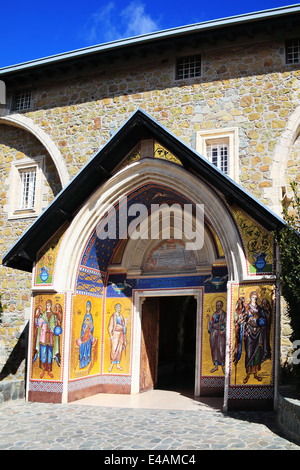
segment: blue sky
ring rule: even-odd
[[[220,18],[291,5],[294,2],[270,0],[237,0],[229,2],[218,0],[214,1],[176,0],[87,0],[75,2],[68,0],[52,0],[48,2],[34,1],[4,0],[0,7],[0,68],[20,63],[119,39]]]

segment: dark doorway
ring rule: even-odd
[[[153,388],[171,390],[183,390],[194,391],[195,375],[196,326],[196,320],[197,300],[192,296],[172,296],[168,297],[150,297],[146,299],[143,306],[142,323],[141,361],[140,378],[140,391],[148,390]]]
[[[157,388],[177,390],[180,389],[194,389],[195,375],[195,359],[196,337],[196,310],[197,302],[193,296],[173,296],[169,297],[159,297],[159,338],[157,380]]]

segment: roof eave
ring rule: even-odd
[[[57,65],[62,62],[81,58],[100,53],[116,51],[123,48],[137,46],[159,40],[166,40],[178,38],[183,35],[201,32],[207,32],[226,27],[236,26],[242,24],[252,23],[256,21],[272,19],[286,16],[294,13],[300,13],[300,4],[297,4],[289,6],[255,12],[248,14],[238,15],[194,24],[181,27],[172,28],[143,35],[123,39],[79,49],[46,57],[6,67],[0,69],[0,77],[5,78],[6,75],[16,74],[29,71],[44,66]]]

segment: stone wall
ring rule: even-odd
[[[291,398],[288,393],[287,395],[283,389],[279,395],[277,413],[277,421],[280,427],[285,434],[290,439],[300,444],[300,402],[299,398]]]
[[[174,80],[174,59],[166,57],[154,66],[146,62],[142,65],[104,71],[99,75],[90,76],[85,79],[64,81],[35,91],[34,99],[36,110],[26,115],[50,135],[59,148],[67,163],[72,177],[80,169],[137,108],[143,109],[188,144],[195,145],[195,131],[237,126],[239,130],[240,183],[265,203],[271,203],[264,195],[264,189],[273,186],[270,174],[274,149],[292,114],[299,107],[299,89],[300,71],[284,65],[280,49],[281,44],[276,43],[246,46],[208,52],[203,56],[203,78],[188,82]],[[294,162],[296,151],[292,150],[286,162],[288,170],[284,183],[292,176],[300,180],[299,170]]]
[[[30,294],[31,288],[31,274],[0,266],[0,292],[3,311],[0,317],[0,402],[24,396],[25,361],[27,342],[27,333],[31,302]],[[61,188],[56,169],[50,157],[37,139],[24,130],[6,125],[0,125],[0,133],[1,137],[0,148],[1,175],[0,182],[1,207],[0,238],[1,256],[8,251],[35,219],[31,218],[8,218],[11,193],[11,172],[12,164],[28,159],[32,160],[41,155],[45,155],[45,159],[41,206],[46,208]]]
[[[282,157],[281,163],[285,171],[279,176],[274,158],[275,149],[300,105],[300,67],[284,65],[283,42],[275,39],[271,42],[242,44],[224,48],[209,48],[202,54],[203,72],[201,78],[188,81],[174,79],[174,57],[163,53],[159,57],[106,66],[106,69],[36,85],[33,94],[33,108],[23,114],[48,135],[59,150],[67,166],[70,177],[74,176],[138,107],[142,109],[189,145],[195,148],[197,131],[237,127],[239,136],[239,183],[271,208],[278,206],[278,196],[282,188],[273,187],[275,183],[287,187],[291,177],[300,181],[299,150],[299,140],[295,134],[293,145]],[[48,154],[38,141],[26,131],[3,124],[0,129],[1,197],[0,243],[2,256],[13,244],[33,220],[7,221],[7,206],[10,195],[8,181],[12,161],[28,156],[33,157],[41,153],[47,154],[47,170],[45,176],[44,207],[48,204],[60,188],[56,170]],[[4,302],[7,306],[1,319],[0,372],[4,369],[9,357],[17,345],[29,318],[31,275],[1,267],[0,272],[0,284]],[[13,379],[23,380],[24,360],[14,374]],[[4,379],[12,381],[12,375],[8,374]]]

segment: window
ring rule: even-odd
[[[214,143],[208,143],[207,148],[207,156],[210,161],[217,167],[226,174],[227,174],[228,166],[228,143],[226,142],[222,142],[218,140]]]
[[[239,155],[238,132],[238,128],[225,128],[223,129],[216,129],[208,131],[198,131],[196,139],[196,149],[201,155],[207,159],[220,170],[237,182],[238,182],[238,167]]]
[[[21,182],[20,191],[20,210],[33,209],[34,207],[35,198],[36,178],[36,167],[28,168],[20,170],[20,178]]]
[[[25,88],[21,89],[15,90],[14,97],[14,110],[22,110],[29,109],[31,106],[31,88]]]
[[[300,38],[296,39],[293,39],[286,42],[286,63],[291,64],[300,62]]]
[[[9,184],[9,217],[14,219],[18,218],[35,217],[41,212],[42,204],[42,171],[44,163],[44,157],[41,157],[16,163],[12,165],[12,169]]]
[[[177,59],[176,68],[176,79],[186,79],[193,78],[201,76],[201,56],[199,55],[195,55],[191,56],[183,57]]]

